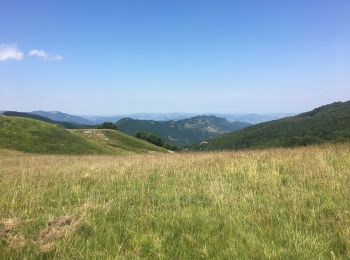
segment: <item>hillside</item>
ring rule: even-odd
[[[320,107],[309,112],[303,113],[298,115],[277,120],[254,125],[240,131],[223,135],[209,140],[207,144],[201,146],[200,149],[205,150],[235,149],[250,148],[281,147],[288,147],[321,143],[330,142],[335,142],[350,141],[350,101],[345,102],[338,102]]]
[[[163,148],[154,145],[148,142],[139,139],[121,132],[107,129],[77,129],[72,131],[73,133],[85,139],[94,144],[102,146],[109,150],[111,150],[113,154],[115,151],[125,153],[133,153],[156,152],[167,152],[167,150]]]
[[[0,148],[10,149],[35,153],[62,154],[121,154],[136,153],[152,151],[165,152],[166,150],[153,145],[146,142],[119,132],[111,130],[96,129],[82,130],[69,130],[57,125],[28,118],[0,116]]]
[[[138,132],[151,132],[161,137],[165,142],[178,145],[191,145],[221,134],[238,130],[248,126],[248,123],[240,122],[229,122],[228,120],[214,116],[197,116],[192,118],[173,121],[136,120],[137,119],[125,118],[120,120],[116,123],[119,130],[134,136]]]

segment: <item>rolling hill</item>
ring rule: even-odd
[[[320,107],[308,112],[278,120],[262,123],[248,127],[240,131],[226,134],[216,137],[208,141],[208,143],[200,146],[201,150],[215,150],[234,149],[255,148],[278,147],[283,147],[302,146],[310,144],[315,144],[329,142],[337,142],[350,141],[350,101],[345,102],[338,102]]]
[[[230,122],[226,119],[214,116],[198,116],[187,119],[166,121],[143,120],[139,120],[128,118],[121,119],[116,124],[119,130],[134,136],[138,132],[148,132],[153,133],[161,137],[165,142],[177,145],[189,145],[202,142],[204,140],[225,133],[239,130],[250,125],[248,123],[240,122]]]
[[[156,146],[144,141],[114,130],[98,129],[68,130],[61,126],[29,118],[17,117],[9,117],[0,115],[0,148],[16,150],[25,152],[49,154],[106,154],[115,155],[148,152],[166,152],[167,150]]]

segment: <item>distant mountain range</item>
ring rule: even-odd
[[[167,121],[176,120],[180,120],[189,118],[194,117],[199,115],[204,116],[204,115],[211,116],[211,115],[224,118],[231,122],[238,121],[253,124],[274,120],[279,119],[285,117],[295,115],[293,114],[280,113],[278,114],[229,114],[207,113],[203,114],[185,113],[142,113],[124,114],[109,116],[102,116],[80,115],[73,115],[65,113],[58,111],[40,111],[25,112],[28,113],[33,114],[45,117],[50,119],[54,121],[63,122],[74,123],[72,124],[89,125],[100,124],[107,121],[112,122],[116,122],[123,118],[129,118],[141,120]],[[7,111],[0,111],[0,114],[5,112]]]
[[[35,114],[22,112],[12,111],[2,111],[1,115],[2,114],[6,116],[16,117],[20,117],[29,118],[45,122],[62,126],[69,129],[80,129],[95,128],[96,126],[97,125],[89,124],[91,125],[82,124],[67,122],[51,120],[51,119],[46,117]]]
[[[251,126],[239,131],[222,135],[209,140],[207,144],[200,145],[198,148],[202,150],[242,149],[247,148],[285,147],[297,146],[330,142],[337,142],[350,141],[350,101],[345,102],[338,102],[320,107],[308,112],[286,118],[258,124]]]
[[[119,130],[134,136],[138,132],[148,132],[153,133],[161,137],[165,142],[177,145],[189,145],[202,142],[203,141],[210,138],[224,133],[236,131],[251,125],[248,123],[236,121],[237,122],[230,122],[226,119],[214,116],[196,116],[188,119],[165,121],[141,120],[126,118],[119,120],[116,124]]]
[[[48,118],[54,121],[65,122],[83,125],[91,125],[95,124],[95,123],[82,117],[68,114],[57,111],[44,111],[38,110],[40,111],[36,111],[28,112],[28,113],[37,115]]]
[[[192,117],[197,115],[198,114],[186,113],[134,113],[132,114],[125,114],[110,116],[96,116],[84,115],[80,116],[97,124],[100,124],[107,121],[114,122],[115,122],[123,118],[129,118],[141,120],[145,120],[164,121],[175,120],[179,120]]]
[[[224,118],[231,122],[238,121],[245,122],[253,124],[279,119],[284,117],[293,115],[295,114],[278,113],[280,114],[229,114],[207,113],[203,114],[185,113],[136,113],[132,114],[126,114],[111,116],[94,116],[84,115],[79,117],[81,117],[92,122],[92,123],[99,124],[108,121],[115,122],[123,118],[129,118],[141,120],[167,121],[176,120],[180,120],[189,118],[194,117],[199,115],[204,116],[204,115],[211,116],[211,115]]]
[[[213,114],[213,115],[224,118],[232,122],[235,121],[248,122],[246,123],[255,124],[270,121],[280,119],[288,116],[292,116],[296,114],[288,113],[278,113],[276,114]]]

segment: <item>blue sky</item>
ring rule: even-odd
[[[305,111],[326,103],[350,100],[350,1],[324,0],[263,1],[257,0],[228,1],[184,0],[168,1],[138,0],[118,1],[72,1],[68,0],[32,1],[2,0],[0,20],[0,110],[57,110],[78,114],[117,114],[139,112],[165,112],[272,113]]]

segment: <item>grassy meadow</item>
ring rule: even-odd
[[[124,156],[89,155],[80,156],[64,155],[40,155],[1,150],[0,155],[0,259],[47,258],[60,259],[171,258],[175,259],[222,258],[226,259],[241,258],[350,259],[350,145],[343,144],[306,147],[302,148],[258,150],[253,151],[130,155]]]
[[[136,153],[161,152],[169,152],[165,149],[154,145],[148,142],[141,140],[120,132],[108,129],[67,129],[59,125],[40,121],[29,118],[4,116],[0,115],[0,149],[11,149],[29,153],[54,154],[73,154],[86,155],[90,154],[109,155],[124,155]]]

